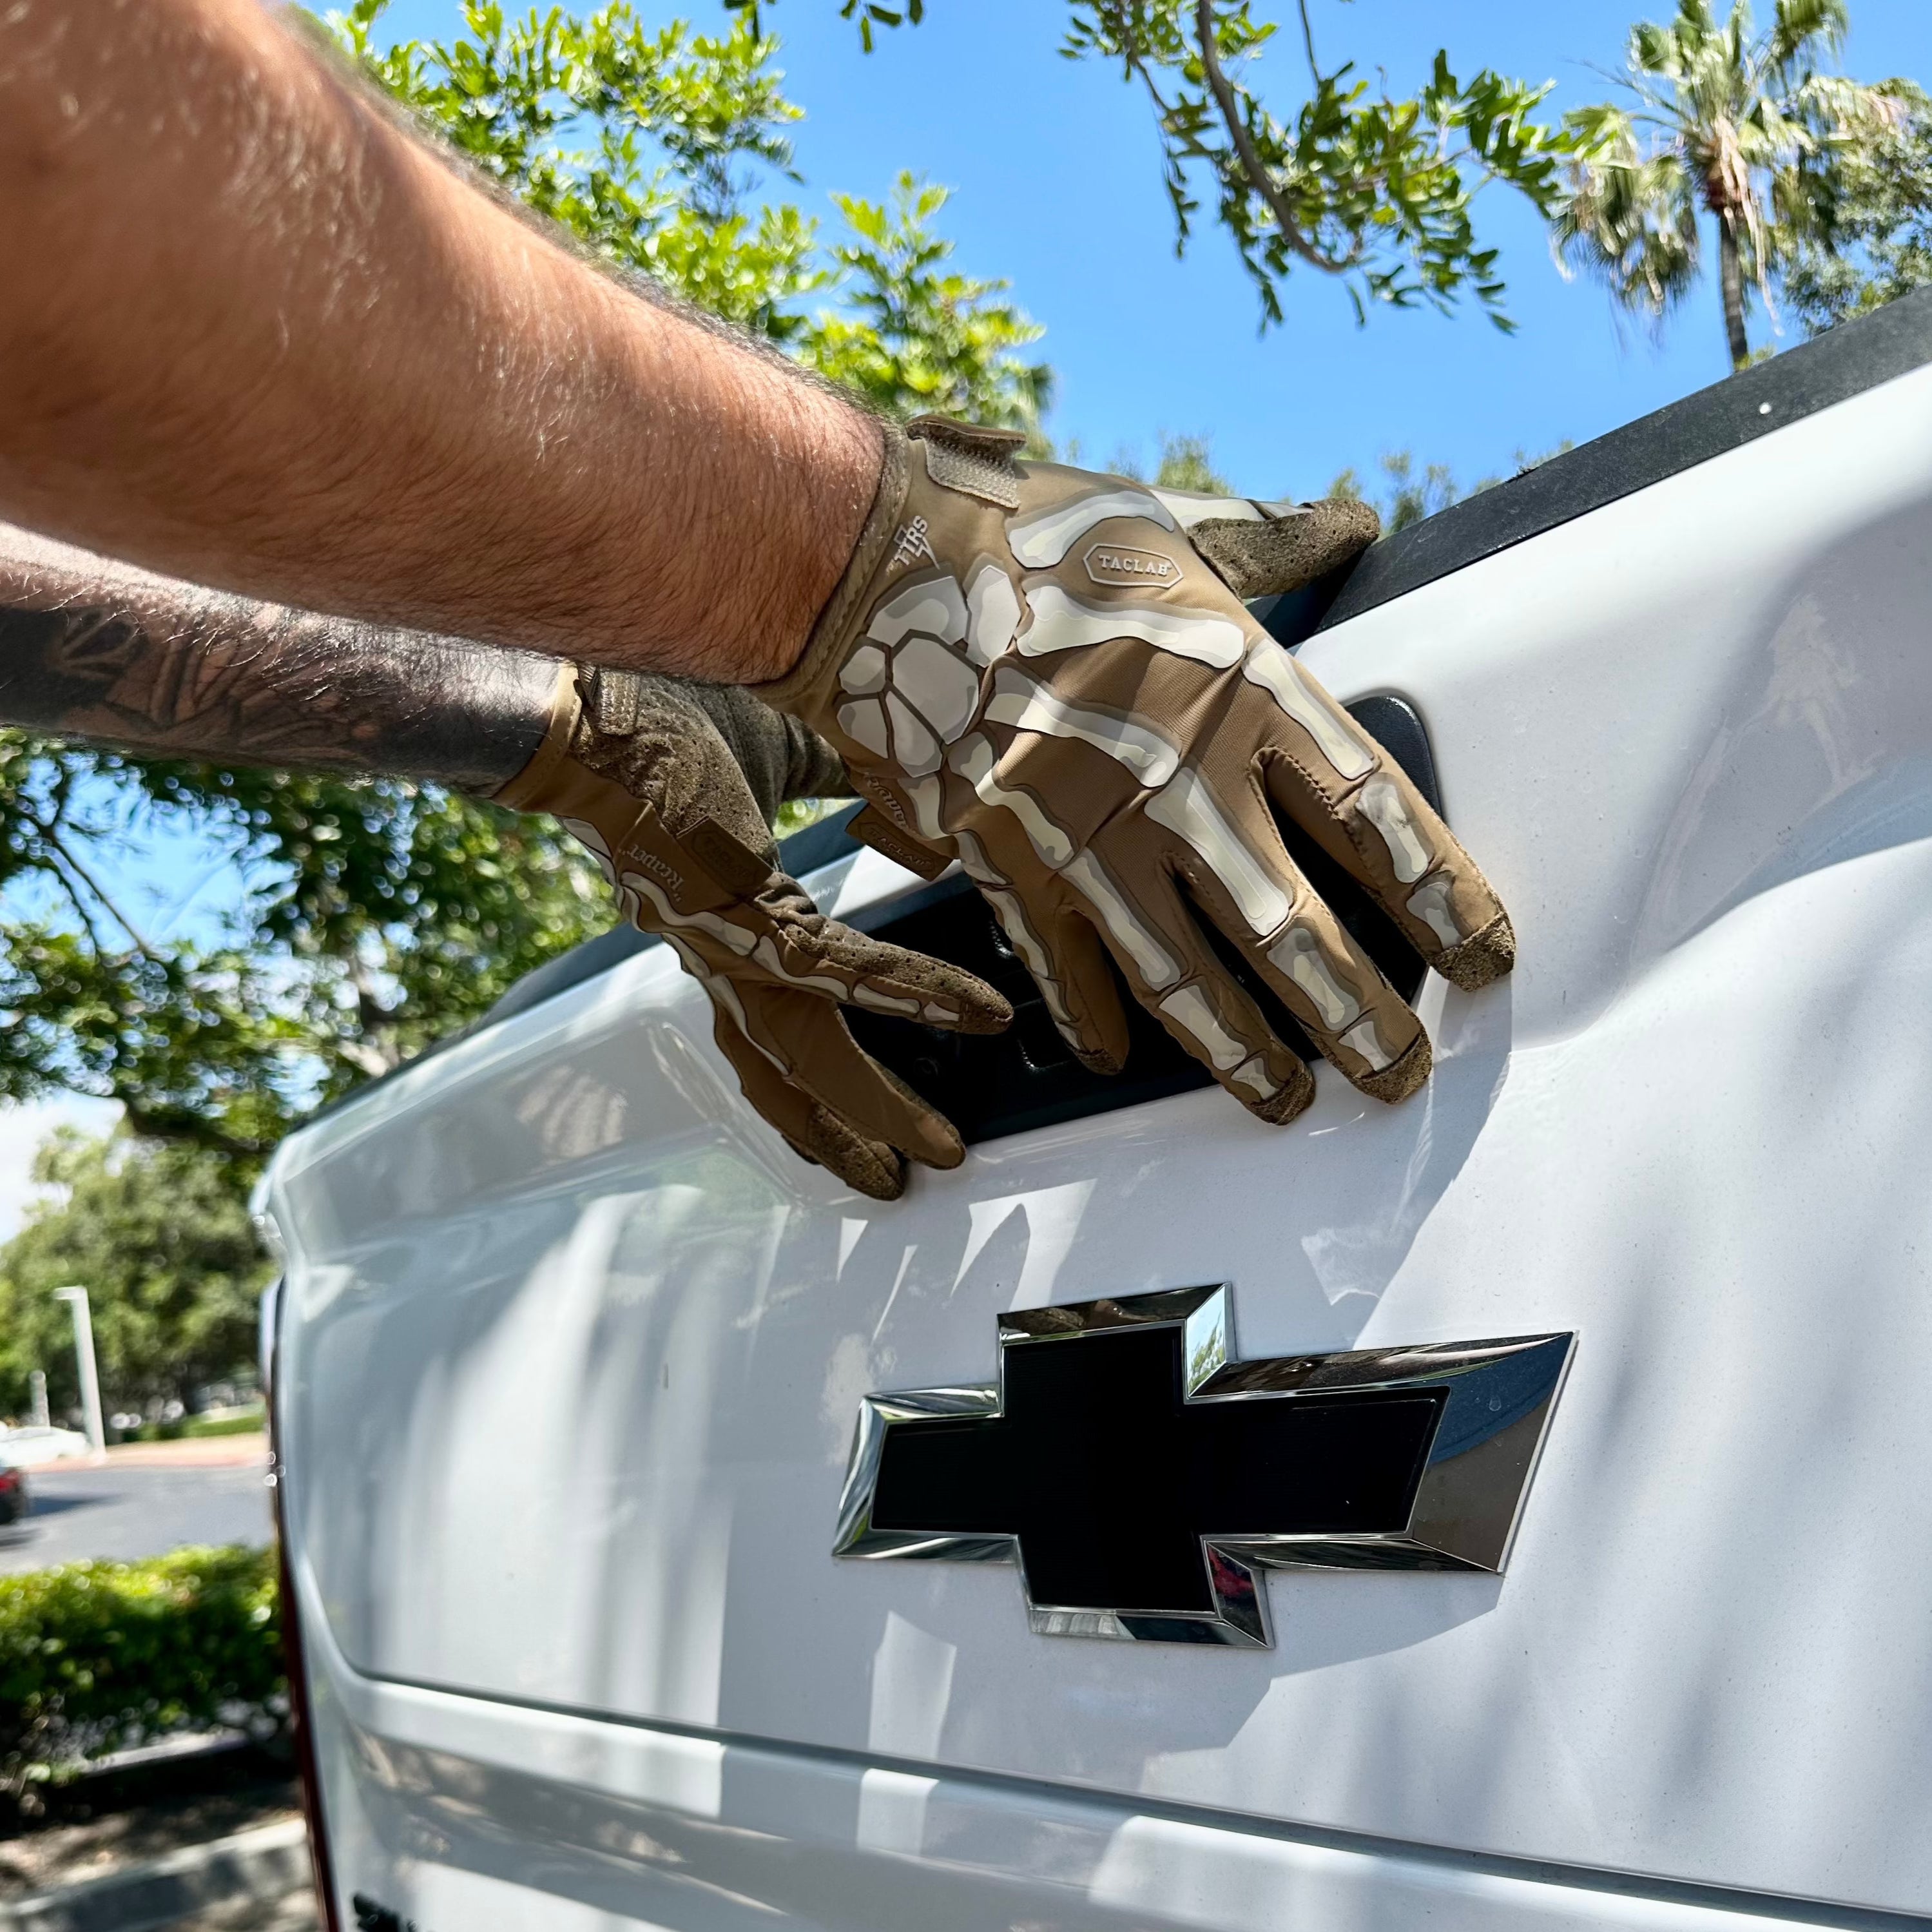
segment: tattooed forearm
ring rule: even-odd
[[[488,796],[521,769],[542,739],[557,674],[556,661],[251,602],[148,574],[0,525],[0,724],[155,755],[404,776]]]

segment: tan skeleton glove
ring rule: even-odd
[[[1376,534],[1375,514],[1356,503],[1270,506],[1154,489],[1120,478],[1016,460],[1020,437],[928,418],[886,435],[886,462],[871,519],[796,669],[759,694],[830,738],[873,806],[853,830],[916,868],[956,855],[983,890],[1072,1049],[1095,1069],[1117,1070],[1126,1050],[1126,1019],[1104,957],[1110,953],[1137,995],[1235,1097],[1266,1120],[1289,1120],[1312,1098],[1312,1077],[1216,955],[1202,923],[1218,928],[1348,1079],[1378,1098],[1400,1099],[1427,1077],[1430,1046],[1419,1022],[1304,878],[1286,851],[1274,814],[1297,823],[1370,890],[1432,964],[1461,987],[1477,988],[1509,970],[1515,946],[1508,917],[1480,872],[1399,767],[1250,616],[1242,598],[1296,588],[1358,553]]]
[[[638,674],[566,667],[544,744],[497,802],[556,816],[596,855],[635,926],[664,938],[712,1001],[715,1041],[736,1071],[746,1097],[796,1150],[866,1196],[890,1200],[904,1192],[906,1157],[944,1168],[958,1165],[964,1148],[950,1124],[856,1045],[837,1009],[848,1004],[965,1032],[998,1031],[1012,1017],[1006,1000],[976,977],[943,962],[873,939],[821,914],[797,884],[777,870],[769,824],[784,797],[842,794],[844,778],[830,748],[741,691]]]

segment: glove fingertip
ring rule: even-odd
[[[858,1133],[823,1104],[814,1106],[804,1127],[804,1145],[796,1148],[806,1158],[821,1166],[856,1191],[871,1198],[886,1202],[898,1200],[904,1192],[908,1177],[905,1162],[890,1147]]]
[[[921,1020],[926,1024],[964,1034],[998,1034],[1012,1024],[1014,1012],[1010,1002],[992,986],[964,971],[950,970],[940,979],[928,971],[922,976],[927,983],[921,985],[905,974],[896,984],[920,1001]]]
[[[1316,1082],[1311,1070],[1298,1058],[1273,1094],[1262,1099],[1238,1089],[1229,1088],[1252,1114],[1269,1124],[1286,1125],[1308,1109],[1316,1098]]]
[[[1499,910],[1495,918],[1472,936],[1436,956],[1431,962],[1438,971],[1463,991],[1478,991],[1510,972],[1515,962],[1516,948],[1514,930],[1506,911]]]
[[[1340,568],[1364,550],[1379,534],[1379,518],[1372,506],[1356,500],[1328,499],[1301,506],[1291,513],[1259,521],[1204,520],[1190,532],[1195,548],[1237,595],[1245,598],[1293,591]]]
[[[1390,1105],[1408,1098],[1427,1081],[1432,1070],[1432,1049],[1426,1033],[1419,1030],[1411,1046],[1382,1071],[1354,1078],[1353,1084],[1362,1092]]]
[[[1010,1003],[988,987],[969,1000],[961,1002],[956,1030],[968,1035],[990,1035],[1003,1032],[1011,1025],[1015,1015]]]
[[[934,1146],[919,1151],[915,1156],[922,1163],[940,1171],[951,1171],[960,1166],[964,1160],[966,1150],[963,1143],[955,1136],[949,1144]]]
[[[1124,1070],[1125,1059],[1108,1051],[1088,1047],[1076,1037],[1063,1029],[1063,1036],[1077,1060],[1088,1071],[1096,1076],[1114,1077]]]

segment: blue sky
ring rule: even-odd
[[[1557,275],[1534,210],[1500,187],[1479,198],[1480,231],[1501,248],[1518,333],[1505,338],[1477,314],[1381,314],[1360,329],[1340,290],[1310,275],[1290,286],[1286,325],[1258,337],[1255,298],[1228,245],[1209,223],[1178,262],[1145,99],[1096,64],[1064,61],[1055,52],[1066,10],[1058,0],[928,0],[925,25],[884,34],[868,58],[832,0],[767,0],[766,24],[782,35],[788,94],[808,113],[795,136],[805,205],[827,211],[831,190],[880,196],[896,170],[908,166],[956,190],[944,218],[968,272],[1003,276],[1047,333],[1040,348],[1060,379],[1051,428],[1100,464],[1123,445],[1150,452],[1160,430],[1209,435],[1222,468],[1258,494],[1318,494],[1338,470],[1402,446],[1468,478],[1512,469],[1515,454],[1587,439],[1720,378],[1726,370],[1714,286],[1700,290],[1660,346],[1616,325],[1601,290]],[[1392,88],[1412,91],[1443,37],[1459,74],[1484,66],[1556,86],[1555,109],[1605,96],[1608,84],[1589,65],[1618,67],[1628,26],[1642,11],[1630,0],[1504,1],[1452,8],[1414,0],[1312,0],[1320,56],[1386,70]],[[1932,10],[1925,0],[1854,0],[1846,68],[1862,79],[1900,72],[1932,80]],[[454,0],[398,0],[388,18],[398,32],[448,34],[459,16]],[[1299,52],[1288,34],[1254,70],[1264,94],[1276,68],[1287,99],[1300,77]],[[720,7],[641,8],[648,16],[716,22]],[[1280,4],[1262,4],[1259,14],[1292,18]]]
[[[1518,333],[1502,336],[1478,314],[1379,314],[1359,329],[1340,290],[1310,276],[1290,285],[1286,325],[1259,335],[1253,292],[1211,222],[1177,261],[1150,114],[1142,97],[1100,66],[1058,58],[1061,0],[928,0],[926,24],[886,35],[868,58],[832,0],[767,0],[766,24],[782,34],[788,93],[808,114],[795,137],[803,186],[785,192],[830,217],[832,190],[880,196],[898,170],[909,167],[956,190],[944,218],[964,270],[1010,280],[1016,299],[1048,328],[1040,349],[1060,379],[1050,430],[1102,464],[1124,448],[1150,457],[1162,432],[1208,436],[1220,468],[1257,495],[1318,494],[1345,466],[1368,472],[1382,453],[1404,447],[1470,481],[1568,440],[1581,442],[1720,378],[1726,367],[1714,289],[1700,290],[1660,344],[1616,322],[1600,290],[1557,275],[1534,211],[1497,188],[1478,203],[1482,238],[1500,247]],[[1454,8],[1414,0],[1311,0],[1318,49],[1325,63],[1349,57],[1405,92],[1418,85],[1443,34],[1459,73],[1487,64],[1522,78],[1556,82],[1552,110],[1604,96],[1607,84],[1589,65],[1616,67],[1632,18],[1631,0],[1503,1]],[[232,902],[234,880],[206,877],[208,854],[191,842],[170,838],[129,852],[124,874],[157,940],[186,936]],[[1932,80],[1932,10],[1925,0],[1855,0],[1846,70],[1865,79],[1901,72]],[[0,1236],[16,1213],[31,1121],[0,1117]],[[395,0],[387,25],[394,34],[449,36],[459,24],[457,0]],[[648,19],[722,22],[717,0],[641,9]],[[1290,98],[1300,69],[1285,45],[1253,76],[1264,94],[1276,64]]]

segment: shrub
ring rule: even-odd
[[[286,1726],[288,1708],[280,1642],[275,1552],[231,1548],[187,1548],[140,1562],[83,1562],[0,1579],[0,1781],[14,1788],[70,1770],[89,1759],[183,1731],[236,1726],[266,1738]]]
[[[266,1410],[258,1406],[241,1414],[218,1417],[190,1416],[183,1418],[180,1433],[188,1439],[262,1433],[266,1427]]]

